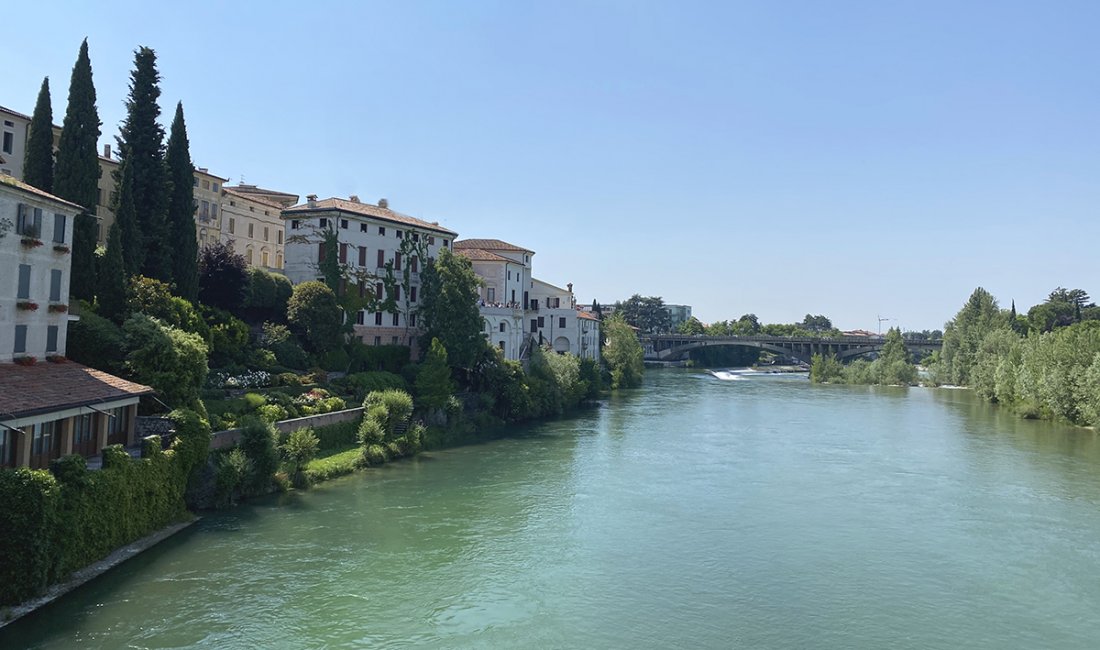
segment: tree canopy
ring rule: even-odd
[[[616,303],[615,312],[621,314],[626,323],[648,333],[663,333],[671,330],[671,316],[661,297],[652,296],[644,297],[638,294],[634,294],[625,301]]]
[[[48,77],[43,80],[32,117],[29,129],[24,160],[24,182],[46,192],[52,192],[54,167],[53,152],[53,125],[52,108]]]
[[[332,290],[322,282],[309,281],[295,286],[288,304],[287,317],[291,327],[312,351],[320,353],[339,347],[343,344],[342,311]]]
[[[442,249],[437,260],[426,263],[421,273],[421,287],[422,297],[419,315],[424,333],[421,340],[424,348],[430,348],[432,339],[438,339],[447,351],[451,366],[461,368],[473,368],[487,344],[482,334],[483,325],[478,305],[480,279],[473,271],[471,263],[467,258],[452,254],[449,249]]]
[[[242,256],[236,253],[231,242],[213,242],[204,246],[200,252],[198,269],[199,281],[199,299],[202,303],[237,314],[242,313],[247,295],[249,279],[246,262]]]
[[[171,127],[166,153],[166,162],[171,188],[167,211],[168,230],[172,245],[163,251],[171,255],[171,278],[177,294],[191,301],[198,300],[198,248],[194,215],[194,169],[189,151],[189,144],[183,112],[182,103],[178,103]]]

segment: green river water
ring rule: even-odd
[[[819,386],[794,376],[721,381],[696,371],[650,371],[645,386],[571,418],[523,427],[510,439],[440,452],[337,480],[308,491],[209,515],[186,531],[0,633],[1,648],[527,648],[1100,648],[1100,444],[1092,431],[1016,419],[963,391]]]

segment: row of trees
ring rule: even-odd
[[[973,387],[977,394],[991,401],[1009,406],[1025,416],[1058,419],[1084,425],[1100,425],[1100,311],[1083,290],[1056,288],[1044,302],[1031,308],[1025,316],[1017,314],[1014,303],[1009,310],[1001,310],[993,295],[979,286],[945,329],[943,349],[932,364],[933,376],[937,382]]]
[[[98,158],[98,139],[101,133],[87,40],[81,44],[70,82],[68,104],[55,158],[53,147],[53,120],[48,78],[43,81],[32,118],[25,159],[25,182],[85,207],[74,222],[71,294],[76,298],[89,301],[103,292],[116,302],[128,278],[139,274],[169,283],[175,294],[194,302],[198,291],[197,244],[194,221],[193,168],[182,104],[178,103],[166,146],[159,119],[160,90],[155,51],[147,47],[138,48],[130,81],[126,115],[117,140],[120,165],[115,178],[117,191],[110,201],[116,218],[108,233],[106,250],[98,265],[95,259],[96,240],[95,209],[101,171]]]
[[[807,314],[802,322],[786,324],[762,324],[756,314],[748,313],[735,320],[723,320],[705,324],[693,317],[677,326],[677,332],[687,335],[726,336],[754,336],[759,335],[776,336],[827,337],[840,335],[840,331],[833,327],[831,320],[827,316]]]
[[[896,328],[892,328],[887,332],[882,350],[873,361],[858,359],[845,366],[832,355],[814,355],[812,359],[810,377],[814,383],[834,383],[896,385],[914,385],[918,378],[917,369],[912,360],[912,356],[905,344],[905,340],[900,330]]]

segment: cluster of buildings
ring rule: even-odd
[[[578,308],[570,283],[564,289],[533,277],[533,250],[496,239],[459,239],[455,230],[391,210],[385,199],[368,204],[357,197],[318,199],[246,185],[226,186],[227,179],[197,167],[194,175],[196,236],[200,245],[228,241],[249,265],[284,274],[294,284],[321,278],[320,268],[327,255],[337,255],[347,278],[344,290],[382,299],[387,277],[400,276],[393,309],[352,313],[354,335],[366,345],[409,345],[415,354],[420,331],[416,317],[422,297],[421,270],[445,248],[468,259],[482,282],[478,300],[486,340],[509,359],[523,360],[535,344],[597,361],[600,356],[599,317]],[[107,145],[99,158],[101,173],[96,206],[78,206],[21,182],[30,117],[0,106],[0,467],[23,466],[46,467],[51,460],[73,452],[92,457],[110,443],[136,444],[137,401],[153,389],[65,360],[68,323],[79,318],[68,305],[74,217],[86,208],[97,216],[98,240],[103,245],[114,219],[111,205],[118,162]],[[324,233],[335,232],[337,249],[326,246]],[[54,126],[55,148],[61,128]]]

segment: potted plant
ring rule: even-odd
[[[27,300],[16,302],[17,309],[25,311],[34,311],[38,309],[39,305],[37,303]]]

